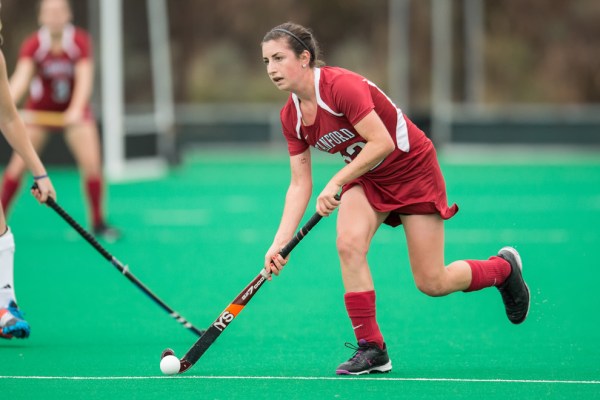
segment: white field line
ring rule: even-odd
[[[468,383],[511,383],[534,384],[564,384],[595,385],[600,384],[600,380],[558,380],[536,379],[489,379],[467,378],[421,378],[417,377],[411,378],[369,377],[322,377],[300,376],[293,377],[265,376],[111,376],[113,377],[92,376],[0,376],[0,380],[54,380],[77,381],[119,381],[142,380],[173,379],[214,380],[251,380],[296,381],[339,381],[343,380],[362,381],[387,381],[410,382],[445,382]]]

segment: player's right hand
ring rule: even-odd
[[[57,197],[55,190],[51,181],[49,177],[44,177],[44,178],[36,180],[34,187],[31,188],[31,192],[33,196],[37,199],[39,203],[45,203],[49,197],[52,197],[55,201]]]
[[[341,188],[341,186],[334,182],[330,181],[319,195],[317,198],[316,210],[320,215],[324,217],[328,216],[335,211],[335,210],[341,203],[340,198],[338,194]]]

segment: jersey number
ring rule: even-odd
[[[344,150],[340,151],[340,153],[342,157],[346,163],[350,163],[362,150],[363,146],[364,148],[365,143],[361,142],[357,142],[349,146]]]
[[[57,103],[65,103],[70,100],[71,92],[71,85],[69,80],[65,79],[58,79],[53,81],[52,86],[52,99]]]
[[[345,162],[349,164],[362,150],[365,145],[366,144],[362,142],[358,142],[349,146],[344,150],[340,151],[340,153]],[[377,167],[384,161],[382,160],[370,169],[370,171],[374,170]]]

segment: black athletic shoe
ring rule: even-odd
[[[506,313],[510,321],[514,324],[521,324],[526,318],[529,310],[530,302],[530,293],[522,275],[522,262],[519,253],[512,247],[504,247],[498,252],[498,256],[509,262],[511,266],[511,272],[506,281],[497,287],[502,297],[505,307]]]
[[[355,351],[352,357],[347,361],[339,365],[336,370],[336,375],[357,375],[373,373],[386,373],[391,371],[392,365],[388,355],[387,349],[385,344],[382,350],[376,344],[368,342],[361,338],[358,343],[358,347],[350,343],[345,343],[346,347],[353,349]]]
[[[122,236],[119,230],[113,227],[111,227],[104,223],[94,226],[93,233],[96,238],[99,238],[111,243],[115,242]]]

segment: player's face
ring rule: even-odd
[[[302,71],[301,65],[301,61],[292,50],[285,39],[281,38],[280,39],[272,40],[262,43],[263,62],[265,63],[269,77],[278,89],[288,91],[292,91],[296,82],[297,82]]]
[[[71,11],[68,2],[64,0],[43,0],[40,6],[39,23],[49,29],[51,33],[59,34],[71,20]]]

